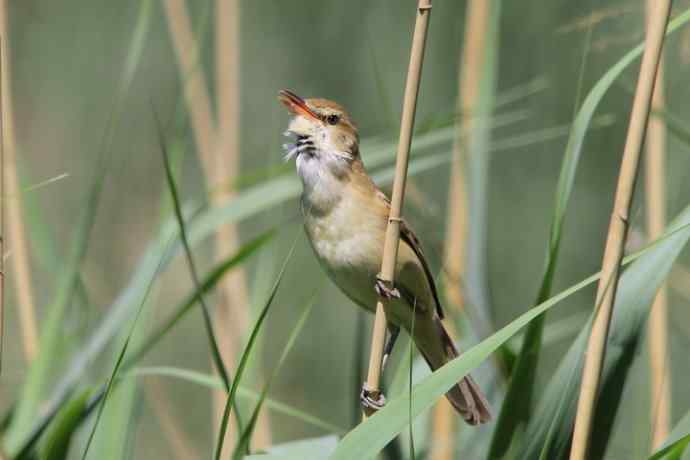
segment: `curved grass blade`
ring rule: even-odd
[[[300,317],[293,328],[291,333],[275,366],[273,371],[265,383],[250,419],[239,439],[233,454],[233,459],[237,460],[241,460],[244,454],[249,453],[249,448],[252,435],[261,409],[270,389],[272,382],[276,377],[280,371],[284,363],[303,327],[315,303],[316,297],[316,292],[312,296]]]
[[[144,44],[147,31],[151,0],[147,0],[141,3],[137,22],[129,47],[129,51],[111,113],[104,134],[100,150],[99,165],[91,186],[88,199],[74,238],[64,272],[59,282],[54,302],[49,308],[49,315],[41,335],[41,345],[39,354],[31,368],[23,390],[11,428],[4,439],[6,452],[11,456],[17,452],[26,433],[31,430],[48,376],[60,336],[61,320],[74,291],[79,278],[78,273],[80,264],[86,251],[90,231],[99,199],[107,163],[106,159],[124,106],[124,100],[135,74]]]
[[[214,458],[220,460],[225,436],[231,410],[234,407],[237,390],[259,332],[268,313],[279,287],[283,276],[296,247],[297,239],[296,237],[291,247],[276,278],[276,280],[267,299],[253,327],[237,368],[236,374],[231,386],[224,411],[219,432]]]
[[[196,299],[201,307],[202,313],[214,364],[223,382],[226,391],[229,391],[230,386],[228,374],[222,359],[215,335],[208,305],[206,304],[204,295],[201,291],[198,273],[188,239],[186,226],[182,212],[176,184],[167,150],[163,131],[154,109],[154,118],[156,118],[156,125],[165,172],[166,181],[169,189],[173,205],[174,213],[178,226],[180,236],[191,278],[193,282],[197,295]]]
[[[84,390],[78,395],[63,406],[51,424],[45,436],[45,441],[39,448],[38,460],[65,460],[67,457],[71,441],[75,431],[80,427],[84,417],[83,412],[85,408],[90,394],[90,390]]]
[[[145,367],[135,368],[120,378],[135,377],[159,376],[176,378],[182,380],[213,389],[223,389],[222,383],[218,377],[214,375],[205,374],[191,370],[172,367],[160,366],[162,367]],[[265,398],[266,407],[278,413],[294,418],[312,426],[331,433],[344,434],[347,430],[287,404],[269,398]],[[239,385],[237,392],[238,396],[257,402],[260,398],[260,394],[248,388]]]
[[[593,458],[603,453],[618,406],[626,373],[636,353],[639,338],[644,329],[650,304],[659,286],[667,276],[675,260],[690,237],[690,207],[688,207],[670,224],[665,235],[653,249],[647,252],[634,264],[623,273],[619,284],[616,305],[617,311],[612,319],[607,347],[607,354],[602,373],[602,391],[595,416],[598,428],[592,442],[598,448],[592,452]],[[582,368],[582,357],[586,345],[588,328],[584,328],[580,333],[551,379],[537,408],[525,431],[525,441],[520,458],[538,458],[559,459],[566,453],[570,441]]]
[[[98,406],[98,410],[95,421],[88,438],[81,459],[86,460],[89,449],[92,443],[106,404],[107,400],[113,389],[117,376],[125,357],[133,334],[136,328],[137,322],[141,315],[155,281],[156,275],[150,280],[148,288],[144,295],[134,318],[131,324],[126,338],[119,354],[104,391],[100,400],[100,404],[96,403]],[[163,256],[157,269],[161,269],[164,258]]]
[[[145,340],[140,347],[131,353],[121,366],[123,372],[131,368],[167,334],[192,308],[196,304],[197,292],[193,292],[174,309],[174,313]],[[235,255],[212,269],[202,282],[200,288],[203,294],[210,291],[226,272],[241,263],[259,249],[272,238],[275,232],[271,230],[242,246]],[[36,424],[24,442],[21,452],[28,452],[40,436],[70,393],[66,392],[59,400],[51,402],[45,414]],[[106,387],[92,398],[85,412],[89,414],[105,394]],[[149,283],[153,283],[158,273],[154,272],[148,276]],[[163,250],[162,262],[169,259],[169,254]],[[174,234],[169,237],[174,239]]]
[[[416,417],[440,398],[455,384],[531,321],[564,299],[598,280],[601,274],[597,273],[574,285],[528,311],[497,332],[436,371],[416,385],[410,398],[407,394],[392,400],[381,410],[365,421],[343,438],[330,460],[347,460],[355,458],[373,458],[385,445],[405,428],[409,420],[407,414],[411,398],[412,415]],[[663,279],[663,270],[656,270],[664,264],[671,264],[690,238],[690,207],[688,207],[675,222],[663,237],[648,245],[645,249],[625,258],[624,263],[637,262],[626,273],[630,272],[626,284],[633,286],[649,283],[660,283]],[[522,455],[517,458],[538,458],[538,451],[530,455]],[[542,423],[548,423],[551,419],[549,414],[543,414]],[[654,265],[655,270],[645,270],[649,265]],[[526,436],[527,440],[532,440],[531,436]],[[639,305],[641,299],[635,299]],[[550,456],[546,458],[559,458]]]
[[[640,56],[643,48],[641,43],[621,58],[615,65],[610,68],[591,90],[582,105],[571,128],[557,187],[555,206],[550,231],[544,272],[536,303],[541,303],[550,296],[557,263],[566,210],[572,191],[583,144],[598,105],[608,91],[624,70]],[[541,316],[530,324],[524,336],[524,340],[498,420],[488,457],[490,459],[500,459],[510,452],[511,445],[516,434],[523,431],[531,417],[531,402],[541,346],[545,316]],[[668,30],[669,34],[676,30],[690,18],[687,11],[670,23]]]
[[[650,460],[659,460],[663,459],[668,460],[676,459],[680,460],[687,447],[690,442],[690,412],[688,412],[675,426],[669,435],[667,440],[647,459]]]

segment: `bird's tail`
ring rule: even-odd
[[[447,399],[468,424],[473,425],[482,424],[491,420],[491,416],[489,404],[479,388],[470,375],[467,375],[446,393]],[[433,371],[460,355],[440,320],[436,318],[433,321],[433,327],[438,330],[431,334],[424,334],[426,339],[418,343],[418,347]]]

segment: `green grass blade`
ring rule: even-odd
[[[143,367],[135,368],[121,378],[126,378],[130,376],[137,377],[156,376],[176,378],[213,389],[223,390],[223,384],[217,376],[202,373],[186,369],[162,366],[163,367]],[[330,433],[343,434],[347,431],[346,429],[326,421],[316,416],[279,401],[270,398],[266,398],[265,403],[268,408],[278,413],[295,419]],[[240,385],[237,391],[237,396],[257,402],[260,398],[260,394],[253,390]]]
[[[237,390],[258,335],[275,297],[288,264],[294,252],[297,241],[296,237],[291,247],[276,278],[275,282],[250,334],[247,345],[245,347],[237,369],[235,378],[232,383],[228,396],[223,415],[217,441],[214,458],[220,460],[231,409],[235,404],[235,399]]]
[[[113,389],[119,371],[123,363],[133,334],[136,328],[137,323],[142,313],[154,283],[155,277],[150,280],[148,289],[145,293],[134,318],[130,326],[128,333],[112,371],[99,405],[95,421],[88,438],[81,459],[86,460],[89,449],[92,443],[109,396]],[[158,267],[160,269],[164,258],[161,258],[161,262]]]
[[[122,372],[130,369],[168,333],[192,308],[195,304],[198,293],[193,291],[187,298],[177,305],[167,320],[152,333],[146,339],[138,348],[129,355],[122,365]],[[210,291],[222,277],[227,272],[244,261],[259,249],[273,237],[274,231],[269,231],[242,246],[235,255],[220,263],[208,273],[202,281],[201,286],[202,294]],[[22,452],[26,452],[39,437],[49,422],[69,395],[69,386],[64,393],[57,393],[59,399],[51,400],[48,405],[44,415],[34,424],[30,433],[23,442]],[[168,259],[168,252],[161,249],[162,257],[160,263]],[[156,279],[157,273],[155,270],[148,279],[150,285]],[[103,396],[103,392],[96,397],[90,407],[91,409]],[[71,378],[77,379],[76,375],[72,373]],[[174,233],[169,237],[174,239]]]
[[[141,3],[138,21],[130,45],[130,50],[115,97],[113,109],[105,130],[100,151],[99,162],[96,173],[89,190],[83,212],[80,218],[70,251],[57,288],[55,299],[51,305],[41,334],[40,351],[30,370],[22,392],[13,423],[4,440],[6,450],[11,457],[19,449],[23,439],[33,426],[39,404],[47,384],[52,366],[56,360],[55,354],[59,348],[58,344],[61,338],[62,319],[74,292],[79,278],[79,267],[87,249],[90,230],[93,224],[107,165],[107,158],[124,105],[124,100],[135,74],[147,32],[151,0],[147,0]]]
[[[416,417],[440,398],[463,377],[480,364],[503,344],[531,321],[564,299],[597,281],[601,275],[597,273],[563,291],[525,313],[497,332],[436,371],[415,386],[412,393],[412,415]],[[642,285],[645,292],[629,288],[627,293],[619,292],[619,298],[622,302],[643,304],[648,297],[650,301],[656,291],[653,286],[661,283],[665,274],[663,268],[669,267],[690,238],[690,206],[674,222],[665,235],[641,251],[625,258],[624,263],[637,262],[622,275],[627,281],[621,280],[621,286],[626,285],[632,288]],[[330,460],[347,460],[355,458],[372,458],[392,439],[404,429],[409,421],[407,414],[410,396],[406,394],[390,401],[384,408],[362,423],[343,438]],[[548,424],[552,419],[552,414],[537,414],[533,419],[539,420],[544,424]],[[612,324],[615,331],[623,332],[628,324]],[[517,458],[538,458],[539,451],[528,455],[522,455]],[[630,294],[644,294],[645,297],[630,298]],[[529,435],[525,438],[532,441],[534,437]],[[543,444],[544,435],[537,444]],[[550,455],[549,459],[558,457]],[[646,307],[638,309],[646,311]],[[610,337],[615,340],[615,334]],[[572,369],[567,365],[566,370]],[[648,269],[651,265],[654,269]]]
[[[307,304],[295,325],[291,333],[275,366],[273,371],[265,383],[250,419],[240,437],[233,453],[233,458],[237,460],[241,460],[243,455],[249,452],[250,441],[257,422],[260,411],[268,395],[273,380],[276,378],[311,312],[316,300],[316,294],[314,294]]]
[[[90,390],[85,390],[64,405],[51,424],[45,436],[45,441],[39,446],[39,460],[63,460],[67,459],[69,448],[75,431],[80,427],[84,417],[83,412],[85,408],[90,394]]]
[[[585,137],[589,131],[595,111],[603,98],[625,69],[641,55],[643,47],[642,43],[625,55],[602,76],[589,93],[579,110],[571,129],[558,182],[553,216],[550,229],[544,273],[537,297],[536,305],[547,299],[550,295],[556,268],[567,207],[572,191]],[[493,437],[488,459],[503,459],[509,453],[516,434],[522,432],[531,418],[531,402],[539,359],[545,316],[538,318],[528,326],[520,353],[518,357]],[[686,12],[683,16],[676,18],[669,28],[670,34],[690,18]]]
[[[215,335],[208,305],[206,304],[205,297],[202,292],[198,273],[192,252],[187,235],[187,230],[181,206],[178,192],[169,157],[167,150],[163,132],[159,121],[156,116],[157,131],[159,136],[160,147],[164,166],[166,180],[169,190],[173,205],[174,213],[178,226],[179,233],[191,278],[193,282],[197,296],[197,301],[201,307],[205,326],[214,365],[222,380],[226,391],[229,391],[230,386],[228,374],[221,356]]]
[[[607,353],[602,372],[602,389],[595,417],[598,429],[593,435],[593,445],[597,445],[592,458],[603,453],[618,404],[624,378],[634,356],[646,321],[650,304],[658,288],[668,274],[672,265],[690,236],[687,226],[690,222],[690,207],[687,207],[668,228],[666,235],[655,247],[624,272],[620,281],[607,346]],[[527,426],[521,458],[537,458],[541,455],[549,459],[561,458],[566,453],[571,437],[582,365],[581,359],[586,345],[588,328],[584,328],[573,344],[546,388],[534,414]]]

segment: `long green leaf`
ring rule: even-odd
[[[293,254],[297,241],[296,237],[291,247],[276,278],[276,280],[249,336],[248,342],[245,347],[239,362],[235,377],[230,388],[225,406],[217,441],[214,458],[220,460],[231,409],[235,406],[235,401],[236,393],[255,343],[261,328],[277,293],[279,287],[288,264]]]
[[[414,387],[412,394],[412,416],[416,417],[440,398],[454,385],[527,324],[559,302],[598,280],[601,274],[596,274],[574,285],[525,313],[491,336],[436,371]],[[377,454],[385,445],[405,428],[408,422],[408,407],[410,397],[406,394],[389,402],[387,406],[365,421],[343,438],[330,460],[368,459]],[[658,269],[671,265],[690,237],[690,206],[679,217],[663,237],[641,251],[625,259],[623,263],[637,262],[622,276],[628,280],[620,284],[652,290],[646,286],[657,284],[663,280],[664,271]],[[536,417],[546,426],[553,417],[553,414],[544,414],[543,419],[538,412]],[[632,292],[625,295],[621,292],[618,297],[622,302],[630,299]],[[530,455],[521,455],[517,458],[537,458],[539,451]],[[621,326],[614,322],[612,331],[621,331]],[[640,304],[647,299],[635,298],[628,303],[636,302]],[[616,337],[615,332],[610,338],[615,341]],[[652,294],[644,292],[651,300]],[[529,442],[534,439],[527,435]],[[543,436],[539,445],[543,444]],[[626,310],[620,308],[616,311]]]
[[[196,302],[198,293],[194,290],[190,295],[173,309],[173,313],[135,350],[131,352],[122,364],[122,372],[129,370],[151,350],[192,308]],[[210,291],[222,277],[227,272],[241,263],[259,249],[273,237],[274,231],[269,231],[242,246],[235,255],[220,263],[202,280],[200,289],[204,293]],[[23,442],[22,452],[28,451],[33,443],[37,440],[52,418],[69,395],[68,391],[66,394],[58,393],[63,398],[50,402],[45,415],[34,426]],[[105,390],[93,398],[87,411],[92,410],[104,395]],[[148,278],[149,283],[153,282],[157,275],[155,271]],[[169,257],[168,251],[161,250],[163,255],[161,262]],[[174,238],[174,234],[170,234],[170,238]]]
[[[233,457],[237,460],[241,460],[244,453],[248,452],[251,438],[257,422],[260,411],[271,387],[272,382],[276,377],[284,363],[303,327],[314,305],[316,298],[316,294],[314,294],[298,320],[295,325],[271,374],[265,383],[250,419],[247,425],[242,433],[234,450]]]
[[[138,19],[129,48],[128,58],[125,64],[108,123],[105,130],[100,151],[99,162],[96,173],[89,190],[83,212],[79,221],[68,258],[58,284],[57,291],[42,330],[39,355],[32,365],[22,393],[12,425],[4,440],[6,449],[9,455],[16,454],[24,438],[33,425],[40,402],[49,379],[50,371],[56,360],[55,354],[59,349],[58,344],[61,338],[62,319],[74,292],[79,279],[79,267],[87,249],[90,231],[92,227],[108,162],[107,158],[124,105],[124,100],[135,74],[147,32],[151,0],[147,0],[141,3]]]
[[[206,374],[191,370],[164,366],[162,367],[141,367],[135,368],[121,378],[126,378],[130,376],[138,376],[142,377],[153,376],[172,377],[213,389],[223,390],[223,384],[217,376]],[[276,412],[296,419],[325,431],[338,434],[342,434],[346,432],[344,428],[330,423],[304,411],[287,404],[269,398],[265,398],[265,403],[268,408]],[[238,396],[249,399],[255,402],[259,401],[261,395],[253,390],[240,385],[237,392]]]
[[[690,221],[690,207],[687,207],[668,228],[666,238],[623,273],[619,283],[607,345],[607,352],[602,371],[601,386],[602,390],[595,415],[597,429],[593,436],[592,459],[603,455],[613,420],[619,404],[626,373],[636,353],[638,342],[644,329],[650,304],[661,284],[668,274],[674,262],[690,236],[686,226]],[[525,432],[525,443],[521,451],[521,458],[537,458],[558,459],[565,455],[570,441],[582,368],[582,358],[586,346],[588,328],[584,328],[566,355],[549,383]]]
[[[544,273],[536,303],[540,303],[549,297],[555,273],[566,210],[572,191],[585,137],[588,132],[593,116],[601,100],[626,68],[641,55],[643,48],[642,43],[624,56],[604,74],[588,94],[574,121],[566,149],[557,188],[555,207],[551,225]],[[510,452],[510,448],[516,434],[524,430],[527,423],[531,418],[531,402],[541,346],[544,323],[544,315],[531,323],[526,332],[522,348],[518,358],[492,441],[488,459],[502,459]],[[687,13],[675,19],[669,26],[668,33],[671,33],[688,20]]]
[[[83,418],[83,411],[86,405],[90,392],[89,390],[85,390],[65,404],[51,424],[45,436],[45,441],[40,445],[38,458],[41,460],[65,460],[67,457],[72,438],[75,432],[81,425]]]

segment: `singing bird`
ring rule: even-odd
[[[287,89],[279,92],[279,99],[293,115],[285,134],[294,138],[294,143],[285,145],[287,160],[295,158],[297,171],[303,186],[301,206],[306,233],[320,263],[334,283],[355,303],[373,313],[379,295],[388,298],[385,309],[390,335],[385,347],[384,364],[393,347],[401,326],[407,330],[433,371],[458,356],[458,352],[442,323],[443,313],[434,280],[418,239],[409,226],[402,222],[394,286],[388,285],[379,278],[385,234],[390,210],[390,201],[377,187],[366,171],[360,156],[357,128],[349,114],[337,103],[324,99],[303,99]],[[466,376],[445,395],[467,423],[474,425],[488,422],[491,417],[488,403],[471,376]],[[379,408],[384,401],[372,395],[364,385],[361,397],[364,404],[373,408]]]

